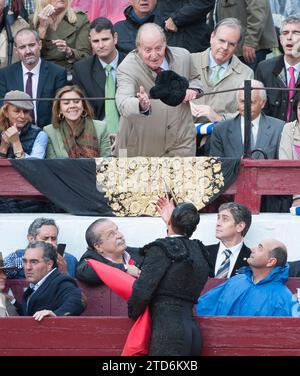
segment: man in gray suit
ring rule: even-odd
[[[255,159],[263,159],[265,154],[268,159],[278,159],[278,151],[282,130],[284,123],[282,120],[267,116],[261,112],[266,102],[266,92],[262,83],[256,80],[251,80],[251,86],[261,90],[253,90],[251,94],[251,116],[252,122],[251,149],[261,149],[264,153],[255,150],[252,156]],[[218,123],[214,129],[211,137],[210,154],[212,156],[239,158],[243,156],[244,146],[244,90],[239,90],[237,94],[239,115],[232,119]]]

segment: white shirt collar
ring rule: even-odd
[[[125,250],[123,256],[124,264],[127,265],[131,257],[129,253],[126,251]],[[115,261],[109,257],[105,256],[102,253],[101,256],[102,256],[106,259],[114,263],[116,263],[116,261]]]
[[[238,255],[238,253],[239,253],[241,249],[243,244],[243,239],[241,242],[236,245],[232,247],[226,247],[221,241],[219,247],[219,252],[222,252],[226,249],[230,250],[233,256],[234,255]]]
[[[212,71],[217,65],[219,65],[215,60],[212,55],[211,51],[210,49],[209,58],[209,66]],[[226,70],[229,64],[229,60],[225,62],[226,63],[221,64],[221,67],[225,70]]]
[[[253,125],[252,132],[253,132],[255,141],[257,140],[257,136],[259,128],[259,124],[261,116],[261,114],[259,114],[257,118],[250,121]],[[241,115],[241,129],[242,141],[244,144],[244,127],[245,121],[244,116]]]
[[[23,75],[24,76],[29,72],[34,73],[32,74],[38,76],[39,74],[41,64],[41,60],[40,58],[37,64],[32,70],[28,70],[23,63],[23,62],[21,63],[22,67]]]
[[[109,64],[116,72],[117,69],[119,57],[119,55],[118,50],[115,58],[114,58],[112,62],[108,63],[105,62],[99,58],[99,60],[102,66],[105,71],[105,67]]]
[[[35,291],[40,287],[51,273],[54,273],[52,272],[58,268],[55,268],[53,269],[47,274],[37,283],[36,284],[30,283],[29,286]]]

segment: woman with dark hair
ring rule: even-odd
[[[47,151],[46,159],[61,158],[88,158],[105,157],[110,155],[110,148],[108,136],[105,123],[103,121],[93,120],[93,111],[88,101],[84,100],[84,95],[81,89],[75,85],[62,87],[58,90],[52,108],[52,123],[42,129],[48,134],[49,140]]]
[[[297,92],[293,100],[293,111],[296,115],[296,120],[285,124],[282,132],[280,144],[279,149],[279,159],[296,160],[300,160],[300,93]],[[298,194],[293,196],[293,202],[292,206],[300,206],[300,194]]]
[[[189,240],[190,237],[195,230],[200,220],[199,214],[195,206],[190,203],[181,203],[174,209],[168,222],[167,237],[163,239],[158,239],[154,242],[147,245],[141,250],[145,257],[143,266],[139,278],[134,282],[132,294],[128,302],[128,314],[130,318],[136,320],[149,304],[152,321],[152,334],[149,355],[158,356],[179,356],[200,355],[202,344],[200,329],[193,317],[193,307],[199,296],[207,280],[209,273],[209,265],[204,245],[198,240]]]

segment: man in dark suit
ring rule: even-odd
[[[47,316],[67,316],[65,315],[77,316],[81,314],[85,307],[82,297],[81,290],[78,288],[74,279],[64,273],[60,273],[57,268],[57,254],[55,249],[51,244],[40,241],[34,241],[29,243],[24,255],[23,260],[25,275],[26,279],[30,284],[23,296],[22,305],[17,304],[20,314],[26,316],[33,316],[35,320],[40,321]]]
[[[7,92],[13,90],[18,90],[26,92],[33,98],[53,98],[57,90],[67,84],[67,74],[65,69],[55,64],[46,61],[40,58],[41,42],[38,35],[34,30],[28,29],[21,29],[15,36],[14,43],[16,52],[21,61],[7,67],[0,69],[0,104],[4,105],[2,100]],[[42,127],[51,123],[52,105],[52,101],[46,101],[42,100],[34,102],[34,106],[33,121],[37,126]]]
[[[143,258],[139,253],[139,249],[137,248],[127,247],[123,234],[119,230],[115,223],[108,219],[103,218],[95,221],[87,228],[85,236],[88,246],[87,250],[80,259],[77,267],[76,278],[90,285],[100,285],[103,283],[96,273],[85,261],[87,259],[93,259],[114,267],[119,269],[135,277],[139,276]]]
[[[212,245],[206,246],[209,254],[209,259],[212,266],[211,277],[218,277],[218,271],[222,270],[222,266],[226,260],[226,251],[229,256],[229,267],[227,271],[227,275],[222,275],[222,278],[228,278],[234,276],[239,268],[243,266],[248,266],[247,259],[250,255],[251,251],[244,243],[243,239],[250,227],[252,219],[251,217],[251,213],[247,207],[235,202],[228,202],[230,203],[225,203],[220,206],[216,226],[216,237],[220,242]]]
[[[259,64],[255,73],[255,78],[263,82],[266,87],[278,88],[278,90],[269,90],[268,95],[267,102],[264,110],[267,115],[275,117],[284,120],[288,122],[296,120],[296,113],[293,109],[293,102],[296,92],[281,90],[283,88],[295,87],[299,90],[300,86],[300,56],[299,52],[300,32],[300,19],[299,14],[292,14],[283,21],[280,30],[280,42],[283,50],[283,54],[264,61]]]
[[[107,18],[99,17],[94,20],[90,25],[90,40],[94,55],[85,58],[74,64],[73,77],[73,82],[79,86],[85,93],[87,97],[106,97],[106,84],[108,77],[107,66],[110,66],[111,70],[111,74],[115,84],[116,82],[116,71],[117,67],[126,55],[117,51],[116,46],[118,40],[118,36],[114,29],[113,24]],[[115,121],[106,118],[107,108],[111,101],[105,101],[101,99],[90,101],[95,111],[95,118],[102,121],[105,117],[109,134],[116,133],[118,129],[118,119]],[[115,105],[115,101],[112,103]],[[115,106],[116,114],[117,110]]]
[[[251,150],[258,149],[263,151],[254,151],[252,158],[257,159],[263,159],[265,154],[268,159],[277,159],[281,135],[284,123],[283,121],[263,114],[262,110],[266,102],[266,92],[263,85],[260,81],[251,80],[251,86],[261,90],[253,90],[251,94],[251,117],[252,121]],[[221,122],[216,125],[211,135],[210,155],[216,157],[220,157],[239,158],[243,156],[244,146],[244,90],[238,90],[238,105],[239,115],[232,119]]]

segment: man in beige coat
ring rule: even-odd
[[[173,156],[194,156],[196,147],[196,135],[189,105],[189,101],[195,98],[202,86],[198,73],[192,62],[190,53],[185,49],[173,47],[167,47],[164,32],[157,24],[148,23],[140,27],[137,37],[137,49],[129,53],[119,66],[117,72],[117,84],[116,102],[120,115],[120,128],[117,136],[115,154],[119,156],[148,156],[152,157]],[[149,99],[149,91],[154,86],[157,74],[161,69],[174,71],[178,74],[187,78],[189,82],[189,87],[186,91],[186,95],[182,103],[175,107],[170,107],[159,100]]]
[[[214,122],[228,119],[233,117],[237,114],[238,106],[236,96],[234,92],[228,92],[217,94],[215,92],[242,87],[241,84],[246,80],[252,79],[254,75],[253,71],[239,60],[234,54],[241,38],[242,31],[240,22],[235,18],[228,18],[221,21],[215,28],[211,35],[210,42],[211,47],[204,51],[199,53],[193,53],[192,58],[200,77],[205,93],[211,93],[191,102],[192,112],[193,116],[202,122]],[[220,67],[217,78],[215,74],[216,67]],[[213,80],[214,76],[217,79]]]
[[[241,42],[236,52],[237,56],[241,57],[243,61],[255,71],[258,63],[264,59],[271,49],[278,46],[278,42],[277,38],[270,6],[269,0],[216,0],[215,9],[216,21],[218,22],[225,18],[234,17],[240,20],[244,30],[244,34]]]

